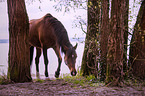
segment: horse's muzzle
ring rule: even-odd
[[[75,71],[76,72],[72,71],[71,74],[72,76],[76,76],[77,72]]]

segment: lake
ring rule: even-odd
[[[8,66],[8,54],[9,46],[8,39],[0,39],[0,53],[1,51],[0,58],[0,75],[5,74],[7,74]],[[48,59],[49,61],[48,70],[50,78],[54,78],[54,75],[58,65],[58,60],[56,55],[53,49],[51,48],[49,49],[48,50]],[[77,44],[75,43],[78,42],[78,45],[76,50],[77,54],[78,58],[77,56],[76,65],[76,69],[80,68],[83,54],[84,47],[84,43],[80,43],[83,41],[84,41],[84,37],[83,37],[79,39],[76,39],[70,38],[70,41],[72,44],[73,45]],[[45,78],[44,73],[45,66],[43,60],[44,62],[43,58],[43,54],[40,58],[39,68],[40,72],[39,72],[41,76],[41,78]],[[63,58],[60,74],[61,72],[61,76],[63,74],[70,73],[69,68],[68,68],[66,64],[65,66],[64,59],[64,54],[62,54],[62,60]],[[37,78],[35,77],[36,75],[36,71],[34,59],[36,55],[36,51],[35,53],[36,50],[34,50],[34,55],[33,62],[31,68],[31,72],[32,78]]]

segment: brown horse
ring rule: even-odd
[[[59,21],[54,17],[50,14],[48,13],[43,17],[39,19],[32,20],[28,23],[30,23],[29,28],[29,41],[31,46],[30,49],[30,63],[32,63],[34,47],[36,47],[36,59],[35,57],[36,71],[37,71],[36,74],[37,78],[39,78],[39,66],[38,68],[39,62],[39,58],[41,55],[41,51],[43,51],[43,54],[45,66],[45,76],[48,77],[48,72],[47,68],[48,64],[47,51],[48,48],[53,48],[58,58],[58,67],[55,73],[55,77],[58,78],[60,73],[60,70],[62,59],[60,52],[60,47],[61,49],[61,51],[65,54],[65,58],[64,59],[65,63],[69,68],[72,76],[75,76],[77,72],[76,71],[75,66],[77,55],[75,49],[76,51],[77,44],[73,47],[68,38],[67,32],[66,30],[60,21]]]

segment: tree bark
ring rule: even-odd
[[[125,73],[128,69],[127,60],[127,52],[128,38],[128,22],[129,8],[129,0],[125,0],[124,3],[125,1],[125,6],[124,13],[125,11],[124,16],[124,24],[125,28],[124,39],[124,55],[123,53],[124,57],[122,58],[124,58],[123,63],[123,69]],[[126,73],[126,75],[127,75],[127,74]]]
[[[81,69],[82,74],[83,72],[83,76],[93,74],[97,77],[98,73],[98,59],[99,53],[98,49],[99,33],[99,19],[100,15],[99,0],[88,0],[88,19],[87,32],[85,41],[85,45],[82,62]]]
[[[132,66],[132,72],[134,76],[139,77],[139,78],[144,80],[145,78],[145,0],[143,0],[138,14],[136,24],[135,23],[133,35],[131,41],[129,58],[131,66]]]
[[[9,66],[8,72],[10,76],[10,79],[15,82],[28,82],[32,80],[30,73],[30,58],[29,53],[30,55],[29,48],[28,36],[29,28],[29,22],[25,6],[25,4],[24,0],[7,0],[8,9],[9,25],[9,56],[8,60]]]
[[[102,13],[101,18],[101,26],[100,41],[100,62],[101,70],[100,68],[101,74],[100,78],[101,76],[101,81],[104,81],[106,77],[106,69],[107,65],[106,67],[107,63],[107,58],[108,44],[108,37],[110,29],[109,31],[109,24],[110,26],[109,21],[109,0],[101,0],[101,4],[102,8],[101,13]]]
[[[108,51],[107,64],[106,83],[107,83],[112,86],[118,86],[122,85],[123,77],[123,61],[124,45],[124,40],[125,26],[124,21],[125,9],[124,11],[125,7],[125,0],[112,0],[111,15],[111,17],[110,32],[108,46],[109,47]],[[110,82],[112,83],[109,83]]]

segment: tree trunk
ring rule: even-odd
[[[133,35],[131,41],[130,52],[129,57],[130,55],[129,61],[130,59],[130,63],[132,67],[132,72],[134,76],[139,77],[139,78],[144,80],[145,78],[145,0],[143,0],[138,14],[136,23],[134,27],[134,30]]]
[[[24,0],[7,0],[8,7],[9,25],[9,59],[9,67],[8,72],[10,76],[10,79],[15,82],[28,82],[32,80],[31,78],[30,71],[30,58],[29,53],[30,55],[29,48],[28,36],[29,28],[29,23]]]
[[[108,42],[109,28],[109,24],[110,26],[109,21],[109,0],[101,0],[101,1],[102,6],[101,4],[102,8],[101,12],[102,10],[101,23],[101,31],[100,36],[101,34],[100,39],[100,59],[101,71],[100,69],[101,73],[101,75],[100,78],[101,76],[101,81],[104,81],[106,77],[106,72],[107,58],[108,44],[107,46]]]
[[[99,0],[88,0],[88,19],[87,32],[85,41],[85,45],[82,62],[81,69],[82,74],[83,72],[83,76],[93,74],[97,77],[98,73],[98,60],[99,52],[98,50],[99,46],[98,48],[99,34],[99,19],[100,15]]]
[[[122,84],[121,81],[122,83],[123,77],[123,61],[124,45],[124,40],[125,26],[124,21],[125,9],[124,11],[125,7],[125,0],[112,0],[111,15],[111,19],[110,32],[108,46],[109,47],[108,52],[107,68],[106,79],[106,83],[109,83],[109,86],[110,85],[115,86],[119,85],[118,86]],[[110,83],[108,82],[112,82]]]
[[[125,6],[124,13],[125,11],[124,16],[124,25],[125,29],[124,38],[124,55],[123,59],[124,57],[123,64],[123,69],[125,73],[128,69],[126,68],[128,68],[127,61],[127,52],[128,38],[128,22],[129,8],[129,0],[125,0]]]

